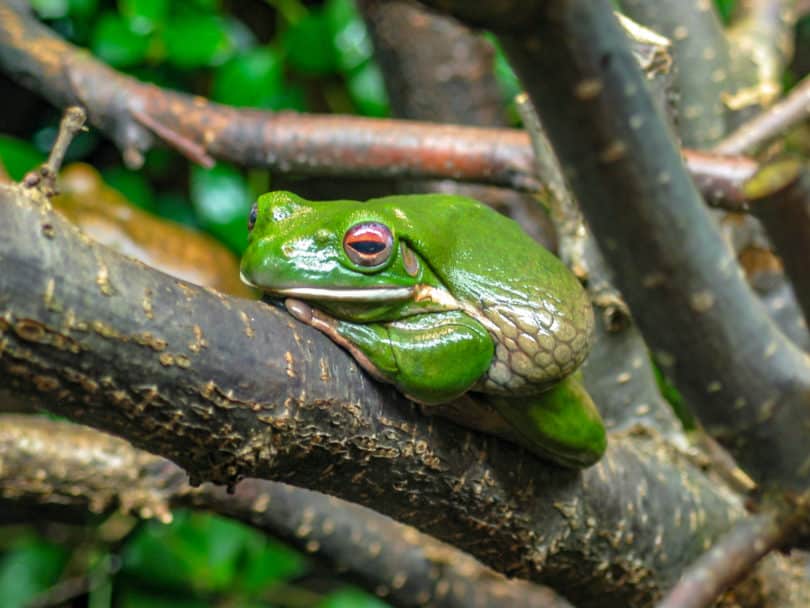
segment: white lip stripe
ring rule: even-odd
[[[279,295],[335,301],[385,301],[408,300],[413,298],[414,292],[413,287],[389,287],[358,289],[337,289],[306,287],[297,287],[273,289],[263,288],[247,280],[245,276],[240,273],[241,281],[251,287],[262,289],[268,293]]]
[[[346,301],[379,301],[408,300],[414,297],[414,287],[387,287],[356,289],[337,289],[306,287],[296,287],[273,289],[262,288],[247,279],[240,270],[240,278],[242,282],[251,287],[262,289],[268,293],[289,296],[297,296],[303,298],[313,298],[323,300]]]
[[[413,288],[407,287],[402,287],[354,289],[337,289],[306,287],[293,287],[268,290],[270,293],[288,296],[293,296],[323,300],[346,301],[386,301],[411,299],[413,295]]]

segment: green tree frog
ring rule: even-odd
[[[248,246],[241,261],[242,281],[281,300],[295,318],[316,328],[348,350],[365,370],[376,378],[393,384],[410,399],[429,406],[449,402],[469,391],[477,393],[503,418],[518,442],[540,456],[567,467],[587,467],[598,460],[606,447],[605,431],[599,413],[581,383],[581,373],[575,372],[589,351],[593,320],[591,305],[577,278],[555,257],[528,237],[516,223],[469,197],[441,194],[391,196],[364,201],[308,201],[290,192],[278,191],[262,195],[250,210]]]

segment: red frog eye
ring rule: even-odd
[[[388,260],[393,250],[393,237],[389,228],[383,224],[376,222],[368,222],[354,225],[346,233],[343,240],[343,248],[350,260],[361,266],[370,267],[379,266]]]

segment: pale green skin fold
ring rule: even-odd
[[[437,194],[391,196],[362,202],[345,200],[313,202],[281,190],[260,196],[255,221],[241,265],[243,281],[281,299],[295,317],[316,327],[349,350],[369,373],[394,385],[411,399],[428,405],[448,402],[468,391],[480,393],[510,425],[518,442],[542,457],[568,467],[586,467],[599,460],[607,443],[600,415],[575,372],[588,353],[593,323],[592,308],[579,282],[559,260],[525,234],[516,223],[475,200],[460,196]],[[364,267],[351,260],[344,249],[343,237],[352,226],[367,222],[383,223],[394,236],[391,257],[375,268]]]

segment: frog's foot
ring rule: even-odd
[[[580,374],[576,373],[542,394],[518,399],[495,396],[490,396],[490,400],[500,414],[511,426],[515,434],[520,438],[519,443],[541,457],[570,468],[585,468],[597,462],[606,449],[606,433],[599,413],[581,382]]]
[[[298,320],[322,332],[337,344],[347,350],[364,370],[377,380],[383,382],[390,382],[364,352],[340,333],[338,329],[339,321],[333,317],[311,306],[304,301],[288,297],[284,302],[285,307],[290,314]]]

